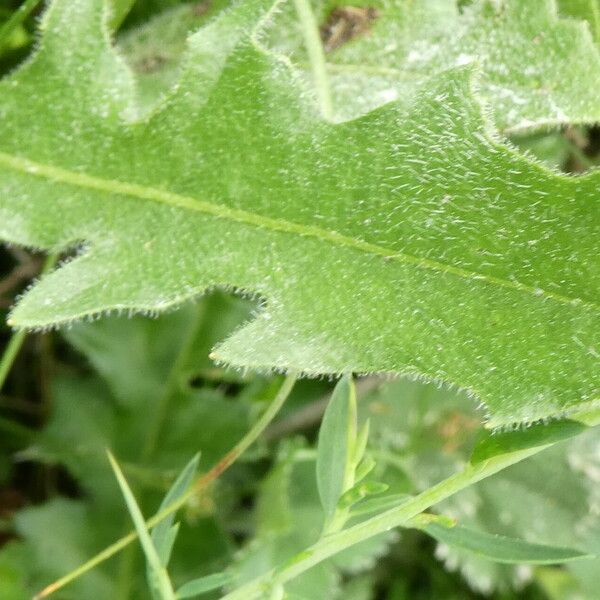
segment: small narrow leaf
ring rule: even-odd
[[[327,518],[331,517],[335,511],[338,501],[346,489],[350,470],[354,468],[351,464],[351,455],[356,434],[355,410],[353,406],[355,402],[355,393],[354,384],[350,376],[343,376],[335,388],[324,415],[318,437],[317,459],[316,466],[318,491],[325,514]]]
[[[161,539],[160,548],[154,541],[160,561],[162,565],[166,568],[170,559],[171,555],[180,527],[179,523],[175,523],[168,531],[166,535]],[[152,572],[148,571],[148,577],[150,578]],[[154,540],[153,535],[150,538]]]
[[[359,465],[359,463],[363,460],[365,453],[368,441],[370,426],[370,421],[371,420],[367,419],[356,436],[356,440],[354,452],[354,461],[355,465]]]
[[[470,461],[473,465],[499,455],[553,443],[575,436],[587,429],[587,425],[574,420],[562,419],[545,423],[538,423],[524,429],[494,433],[487,431],[483,432],[472,453]]]
[[[435,524],[446,529],[453,528],[456,526],[456,520],[453,518],[446,515],[440,515],[432,513],[421,513],[407,522],[406,526],[422,529],[430,525]]]
[[[414,497],[408,494],[391,494],[385,496],[373,498],[367,498],[354,506],[352,508],[351,516],[353,517],[366,515],[374,513],[384,512],[386,510],[397,507]]]
[[[143,515],[131,490],[117,462],[111,453],[107,452],[110,463],[115,475],[129,511],[136,530],[147,561],[148,567],[151,572],[151,589],[153,589],[161,600],[175,600],[175,595],[171,583],[165,570],[162,565],[156,549],[147,529]]]
[[[355,482],[359,482],[363,480],[373,469],[376,465],[375,460],[370,456],[366,456],[358,465],[356,468],[355,478]]]
[[[531,543],[521,540],[469,529],[461,526],[447,527],[434,522],[420,528],[438,541],[453,547],[461,549],[495,562],[510,563],[555,564],[577,559],[590,558],[590,555],[575,549]]]
[[[228,573],[220,572],[196,579],[185,584],[178,589],[176,593],[177,600],[194,597],[212,590],[218,589],[226,585],[232,580],[232,576]]]
[[[151,538],[157,551],[162,565],[166,567],[169,560],[176,533],[173,533],[174,530],[173,525],[175,514],[171,514],[155,526],[152,530]],[[180,498],[188,489],[197,471],[200,457],[200,454],[196,454],[183,469],[170,489],[165,496],[159,508],[158,513]]]
[[[338,507],[341,511],[347,509],[366,497],[372,495],[381,494],[388,490],[389,486],[384,483],[371,481],[371,482],[360,483],[345,492],[339,500]]]

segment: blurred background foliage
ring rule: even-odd
[[[217,367],[207,358],[211,347],[259,308],[244,298],[216,292],[161,318],[108,318],[54,332],[29,335],[0,394],[0,600],[23,600],[81,563],[130,529],[130,518],[104,452],[109,447],[117,457],[146,515],[153,513],[177,473],[197,451],[201,451],[200,471],[206,471],[238,441],[277,390],[282,377],[233,372]],[[319,535],[321,512],[314,476],[316,432],[333,383],[326,380],[300,380],[282,412],[259,442],[218,480],[186,506],[171,565],[173,580],[182,582],[232,565],[238,578],[249,579],[303,549]],[[312,569],[293,582],[286,591],[295,599],[397,600],[482,598],[567,600],[599,598],[600,561],[586,560],[555,567],[502,566],[439,544],[419,532],[411,530],[380,535]],[[592,431],[517,465],[445,502],[438,510],[484,531],[600,552],[600,433]],[[368,377],[358,380],[360,420],[371,419],[370,452],[377,461],[376,474],[395,493],[414,494],[456,471],[468,456],[485,416],[461,393],[416,382]],[[228,4],[227,0],[184,2],[179,0],[115,0],[115,41],[138,77],[140,107],[145,111],[175,84],[187,34]],[[597,128],[576,127],[517,136],[510,141],[556,169],[577,174],[598,164],[600,137]],[[55,595],[56,599],[122,599],[147,597],[141,551],[134,545]],[[0,339],[4,348],[11,336],[4,319],[15,297],[39,274],[44,257],[20,248],[3,248],[0,252]],[[35,44],[35,26],[42,7],[36,6],[0,45],[0,73],[5,74],[25,59]],[[589,0],[560,0],[563,15],[587,19],[597,40],[600,28]],[[1,0],[0,25],[12,17],[22,2]],[[329,15],[337,3],[325,2],[321,14]]]

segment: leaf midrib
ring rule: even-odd
[[[349,248],[380,257],[386,260],[412,265],[418,268],[452,275],[464,279],[475,281],[483,281],[502,287],[523,292],[540,299],[548,299],[564,304],[586,306],[595,310],[600,308],[597,304],[530,286],[522,283],[472,271],[430,259],[388,249],[384,247],[312,225],[301,224],[278,218],[272,218],[259,214],[174,193],[169,191],[111,179],[107,179],[38,162],[22,157],[0,152],[0,165],[17,172],[85,189],[132,197],[142,200],[150,200],[178,208],[206,214],[219,218],[264,229],[315,238],[333,245]]]

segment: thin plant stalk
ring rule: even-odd
[[[145,523],[144,517],[134,496],[116,460],[112,454],[108,451],[108,456],[111,466],[116,477],[128,508],[131,517],[135,525],[143,550],[152,573],[156,592],[161,600],[175,600],[176,598],[174,590],[167,571],[161,562],[160,557]]]
[[[304,40],[304,44],[308,54],[311,69],[318,101],[323,116],[327,119],[332,119],[333,108],[326,61],[323,47],[320,36],[318,25],[309,0],[294,0],[295,7],[299,19]]]

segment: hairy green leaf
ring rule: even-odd
[[[181,60],[185,52],[187,36],[213,16],[218,9],[226,5],[231,4],[230,0],[221,0],[217,1],[186,3],[165,11],[141,26],[126,32],[117,39],[117,46],[135,75],[139,106],[143,112],[152,108],[160,97],[165,95],[176,82],[181,66]]]
[[[489,103],[496,123],[503,130],[519,130],[546,125],[595,122],[600,119],[600,108],[594,90],[600,82],[600,58],[587,25],[574,19],[558,19],[555,0],[477,0],[459,10],[455,0],[374,0],[367,5],[372,10],[361,17],[344,12],[347,1],[339,0],[333,2],[314,2],[324,24],[325,47],[329,48],[328,67],[339,117],[348,118],[395,99],[405,103],[410,102],[424,80],[439,76],[445,69],[476,62],[482,68],[481,93]],[[306,65],[306,60],[298,36],[282,41],[281,28],[275,28],[272,37],[275,45],[289,51],[299,64]],[[569,1],[569,14],[590,19],[593,13],[581,0]],[[281,18],[288,21],[294,18],[289,14]],[[348,25],[356,22],[353,31]]]
[[[600,41],[600,2],[597,0],[558,0],[558,6],[561,13],[568,16],[585,20],[588,24],[593,37],[596,42]]]
[[[346,118],[360,114],[391,100],[409,101],[423,81],[454,65],[476,61],[484,70],[482,92],[492,108],[499,127],[515,131],[548,124],[585,123],[597,120],[600,113],[589,85],[590,80],[600,82],[600,59],[581,21],[585,21],[595,40],[600,32],[600,6],[597,0],[565,0],[557,2],[561,16],[574,19],[559,19],[554,0],[511,0],[495,4],[488,0],[478,0],[461,13],[454,0],[426,0],[419,2],[404,0],[375,0],[366,7],[348,7],[348,2],[315,0],[312,5],[322,24],[322,36],[328,51],[327,64],[337,116]],[[145,104],[151,105],[173,83],[183,51],[185,33],[206,16],[187,6],[168,11],[139,30],[128,33],[120,44],[139,77]],[[290,2],[285,4],[270,32],[270,44],[290,55],[301,68],[309,70],[294,5]]]
[[[408,107],[390,104],[353,122],[332,125],[317,118],[285,61],[263,50],[250,30],[263,11],[263,2],[244,2],[193,36],[178,88],[149,118],[132,122],[135,104],[131,74],[109,45],[100,2],[55,0],[43,21],[44,36],[35,58],[0,84],[0,236],[11,242],[52,249],[82,245],[78,256],[41,280],[23,298],[11,316],[14,326],[42,327],[112,310],[157,311],[172,307],[215,286],[233,287],[265,299],[260,313],[215,350],[215,357],[230,364],[260,368],[299,368],[312,374],[348,371],[391,371],[455,383],[477,395],[486,406],[495,425],[562,414],[597,398],[598,272],[595,244],[598,220],[595,202],[598,174],[572,179],[553,174],[496,141],[472,92],[472,69],[449,70],[423,85]]]

